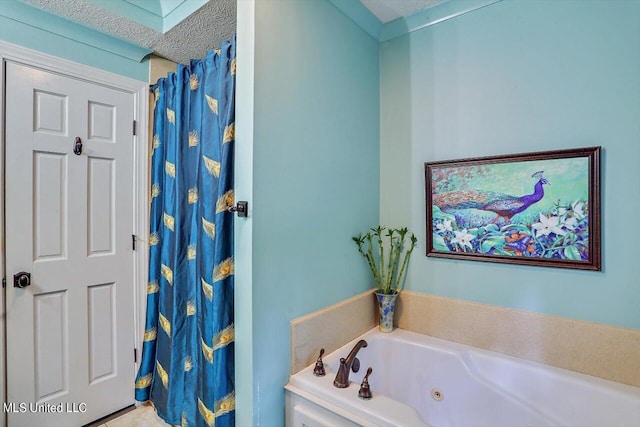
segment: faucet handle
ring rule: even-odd
[[[358,358],[354,358],[351,369],[352,371],[352,372],[356,373],[359,371],[360,367],[360,362]]]
[[[370,390],[370,386],[368,380],[368,378],[372,372],[372,368],[370,367],[369,367],[365,376],[363,379],[358,395],[361,399],[368,400],[372,398],[372,394]]]
[[[314,370],[313,372],[315,376],[324,376],[325,374],[324,363],[323,365],[322,357],[325,351],[324,348],[321,348],[320,353],[315,364]]]

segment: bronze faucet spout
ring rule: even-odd
[[[336,376],[333,383],[335,387],[340,388],[346,388],[350,385],[349,378],[350,371],[357,372],[359,368],[359,360],[355,357],[360,349],[367,346],[367,342],[364,340],[359,340],[353,348],[348,355],[346,359],[341,357],[340,361],[340,365]]]

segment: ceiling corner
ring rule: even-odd
[[[379,40],[382,33],[382,22],[366,7],[358,0],[329,0],[334,6],[353,21],[376,40]]]

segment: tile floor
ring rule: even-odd
[[[143,405],[117,418],[104,422],[96,427],[170,427],[170,425],[165,423],[162,419],[157,416],[152,406],[148,405]]]

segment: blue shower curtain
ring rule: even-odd
[[[141,365],[136,380],[135,398],[139,401],[152,400],[158,414],[169,424],[181,426],[235,426],[233,293],[234,289],[233,235],[233,217],[226,207],[234,205],[233,172],[235,65],[235,38],[223,44],[219,51],[209,52],[205,59],[191,61],[190,66],[179,65],[177,71],[162,79],[153,88],[155,104],[151,169],[150,254],[146,325]]]

